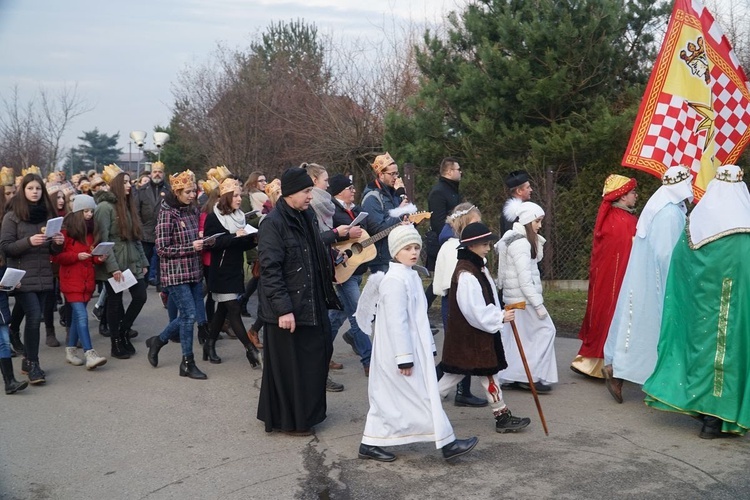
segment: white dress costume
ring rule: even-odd
[[[542,287],[538,264],[543,257],[544,238],[539,235],[536,260],[531,258],[531,246],[526,236],[526,231],[524,226],[516,222],[511,230],[507,231],[495,246],[498,256],[498,286],[502,289],[504,305],[526,302],[526,308],[515,310],[515,322],[524,351],[534,382],[549,384],[558,383],[558,376],[554,344],[556,329],[543,304]],[[502,340],[508,367],[499,373],[499,377],[504,383],[513,382],[529,382],[525,371],[510,323],[505,323],[502,332]]]
[[[456,440],[452,426],[442,406],[435,369],[434,354],[436,350],[427,315],[427,304],[420,277],[412,268],[392,261],[384,278],[380,272],[370,277],[360,299],[356,317],[358,323],[365,332],[372,336],[372,352],[368,384],[369,408],[362,440],[363,444],[373,446],[390,446],[434,441],[438,449]],[[398,364],[413,363],[412,374],[407,376],[400,374]],[[372,318],[375,300],[377,308],[374,324]]]

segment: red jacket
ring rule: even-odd
[[[65,237],[63,251],[54,258],[60,266],[59,277],[61,291],[64,295],[67,302],[89,302],[95,287],[95,278],[94,265],[104,261],[98,256],[81,261],[78,257],[80,252],[90,253],[94,247],[92,234],[87,235],[87,245],[82,243],[68,236],[64,228],[62,232]]]

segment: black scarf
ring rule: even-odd
[[[33,224],[38,224],[44,222],[48,220],[48,211],[45,203],[41,202],[35,204],[29,204],[28,208],[29,210],[29,222]]]
[[[94,230],[94,219],[92,218],[84,221],[86,226],[87,234],[93,234]]]
[[[470,250],[466,248],[459,248],[457,254],[458,260],[466,260],[470,262],[477,267],[477,269],[481,271],[485,266],[484,258],[482,258],[478,255]]]

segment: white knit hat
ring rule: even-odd
[[[400,225],[391,231],[388,237],[388,245],[391,256],[395,258],[396,254],[405,247],[411,244],[416,244],[422,247],[422,239],[414,225],[410,224],[406,225]]]
[[[93,210],[96,208],[96,204],[94,200],[91,196],[83,194],[77,194],[73,200],[73,204],[72,211],[77,212],[82,210],[89,209]]]
[[[523,202],[519,199],[515,198],[510,198],[505,205],[503,211],[505,218],[511,221],[515,221],[517,219],[520,224],[525,225],[545,215],[544,210],[538,205],[532,202]]]

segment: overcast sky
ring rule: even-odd
[[[383,26],[391,27],[395,23],[422,25],[440,23],[446,11],[466,4],[465,0],[130,0],[0,0],[0,95],[6,96],[11,86],[18,85],[23,98],[29,98],[42,86],[52,91],[66,84],[78,84],[80,95],[95,109],[73,121],[64,139],[66,147],[78,144],[77,136],[95,127],[107,134],[120,133],[120,145],[127,153],[130,130],[146,130],[150,145],[154,126],[168,124],[172,99],[171,85],[181,70],[207,62],[219,42],[232,47],[245,47],[272,22],[302,19],[315,24],[321,33],[339,40],[349,37],[377,40],[383,37]]]
[[[73,121],[65,138],[66,146],[73,146],[79,143],[76,137],[95,127],[108,134],[120,133],[120,145],[127,153],[130,130],[148,131],[150,145],[154,126],[168,124],[172,99],[171,85],[180,71],[189,66],[197,66],[207,61],[220,42],[230,47],[245,47],[272,22],[302,19],[318,26],[319,33],[339,39],[350,38],[382,39],[383,26],[411,22],[417,24],[441,22],[444,13],[464,0],[151,0],[108,1],[104,0],[0,0],[0,95],[7,96],[11,87],[17,84],[23,98],[29,98],[42,86],[50,90],[77,83],[80,95],[95,109]]]

